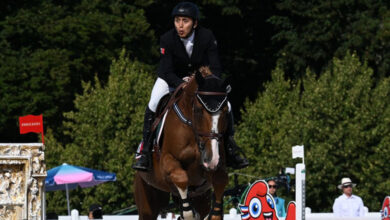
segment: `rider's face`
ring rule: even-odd
[[[188,37],[192,30],[192,28],[195,28],[197,24],[197,22],[194,23],[192,19],[188,17],[180,16],[176,16],[174,19],[174,24],[177,32],[180,38],[184,38]]]

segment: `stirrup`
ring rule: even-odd
[[[228,137],[227,156],[226,166],[231,167],[234,169],[241,169],[246,167],[249,165],[249,161],[246,158],[246,156],[242,149],[236,144],[232,136]],[[243,156],[242,158],[240,155],[241,153]]]
[[[246,158],[238,156],[236,156],[229,159],[234,160],[229,162],[228,161],[227,166],[232,168],[235,169],[241,169],[246,167],[249,165],[249,161]]]

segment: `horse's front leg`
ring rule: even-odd
[[[166,175],[176,187],[179,193],[181,200],[181,217],[186,220],[190,220],[199,219],[199,214],[195,212],[195,210],[191,207],[190,202],[188,196],[188,176],[186,171],[182,169],[181,165],[180,164],[173,156],[168,154],[163,157],[162,160],[164,171]]]
[[[212,183],[214,191],[214,198],[212,202],[212,207],[209,215],[207,219],[216,220],[224,219],[223,218],[223,196],[225,189],[225,188],[228,183],[228,176],[225,169],[224,168],[220,168],[213,174],[212,179]]]

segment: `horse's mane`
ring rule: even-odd
[[[213,78],[220,79],[220,78],[213,74],[209,67],[210,66],[202,66],[197,70],[196,70],[191,74],[191,78],[188,84],[192,85],[194,81],[195,83],[196,81],[195,76],[196,74],[200,74],[202,77],[202,78],[206,79]],[[193,87],[188,86],[187,89],[191,88]],[[192,88],[195,89],[197,88]]]
[[[199,68],[199,72],[202,74],[203,78],[207,78],[205,77],[212,75],[212,73],[209,67],[207,66],[202,66]]]

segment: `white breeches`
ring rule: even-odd
[[[157,106],[161,98],[170,92],[174,91],[175,89],[176,88],[169,87],[165,80],[161,79],[162,78],[157,78],[157,80],[156,80],[151,93],[151,97],[149,101],[148,106],[151,111],[156,112],[157,108]],[[228,104],[228,110],[230,113],[231,109],[231,105],[229,101]]]
[[[174,88],[170,88],[166,82],[166,81],[160,78],[156,78],[158,79],[156,80],[152,90],[151,95],[150,102],[149,100],[148,106],[151,111],[156,112],[158,103],[159,103],[160,99],[171,91],[174,91]]]

